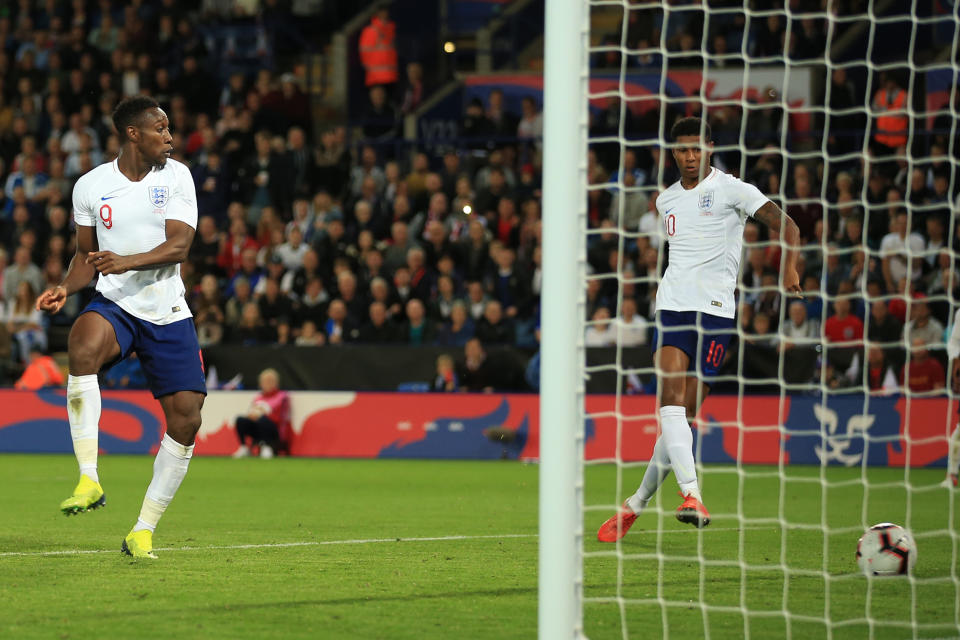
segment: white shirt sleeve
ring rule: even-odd
[[[768,202],[769,200],[756,186],[733,177],[729,177],[729,185],[732,195],[732,199],[738,211],[745,213],[750,216],[754,215],[758,209]]]
[[[87,192],[85,188],[86,181],[80,180],[74,187],[72,195],[74,218],[76,224],[80,226],[92,227],[96,225],[96,219],[97,215],[90,204]]]
[[[178,174],[173,193],[171,195],[171,201],[167,207],[165,220],[176,220],[181,221],[196,229],[198,217],[198,208],[194,182],[191,175],[185,166],[177,166]]]
[[[953,320],[953,325],[947,345],[947,349],[948,355],[951,360],[955,359],[960,356],[960,309],[958,309]]]

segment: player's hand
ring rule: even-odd
[[[783,287],[789,296],[790,295],[796,297],[803,297],[803,291],[800,285],[799,277],[795,268],[786,268],[783,277]]]
[[[100,251],[96,252],[89,252],[85,262],[93,266],[100,273],[104,275],[116,274],[120,274],[124,273],[130,269],[131,265],[128,257],[118,255],[109,251]]]
[[[65,303],[67,296],[67,290],[62,286],[58,285],[45,291],[37,298],[36,307],[37,311],[45,311],[52,314],[58,313]]]

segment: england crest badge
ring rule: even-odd
[[[149,197],[151,204],[159,208],[164,208],[168,202],[169,196],[169,187],[165,186],[151,186],[149,189]]]
[[[714,202],[714,190],[707,190],[700,194],[699,199],[699,208],[703,210],[709,210],[712,206]]]

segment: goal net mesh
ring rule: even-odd
[[[942,485],[957,408],[951,396],[947,342],[958,293],[956,199],[960,133],[957,124],[957,3],[850,0],[639,2],[590,0],[589,141],[587,156],[587,256],[583,317],[587,347],[614,343],[615,349],[591,350],[587,360],[583,590],[585,634],[590,637],[772,638],[779,637],[952,637],[960,633],[957,492]],[[658,193],[678,179],[667,134],[677,117],[703,116],[713,129],[713,165],[755,185],[799,223],[803,245],[798,264],[805,298],[784,297],[778,285],[785,250],[776,234],[747,218],[737,296],[737,329],[709,395],[693,423],[699,482],[713,522],[699,530],[676,521],[677,487],[672,472],[628,535],[617,544],[600,544],[592,533],[638,487],[657,435],[656,372],[650,357],[656,287],[669,261],[668,233],[653,204]],[[855,559],[857,540],[866,527],[892,521],[913,532],[920,558],[911,576],[881,580],[861,575]],[[591,381],[616,378],[616,396],[589,394]]]

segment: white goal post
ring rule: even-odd
[[[547,0],[545,22],[545,73],[544,108],[543,272],[541,323],[540,447],[539,564],[538,626],[540,639],[576,638],[582,635],[583,461],[584,408],[582,299],[584,278],[587,111],[588,4],[583,0]]]

